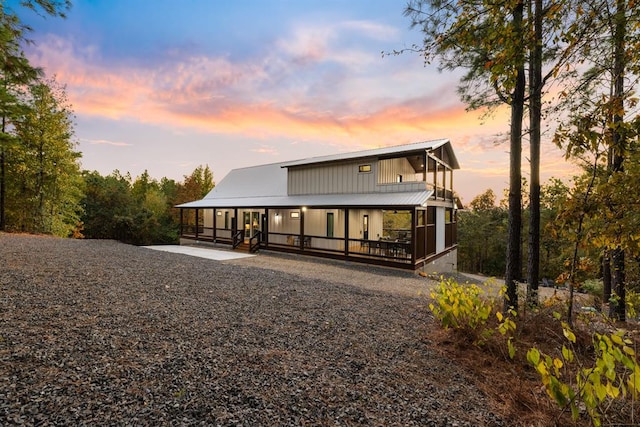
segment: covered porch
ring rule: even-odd
[[[304,206],[180,207],[181,218],[180,233],[182,239],[227,244],[234,248],[243,248],[251,252],[264,249],[410,269],[417,269],[433,258],[456,245],[455,211],[451,209],[417,206],[395,205],[382,208],[370,206],[320,206],[310,207]]]

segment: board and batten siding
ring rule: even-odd
[[[391,159],[380,160],[378,164],[378,173],[377,180],[378,184],[385,184],[398,182],[398,176],[402,176],[402,182],[413,182],[417,181],[416,177],[416,173],[409,161],[405,158],[397,158]]]
[[[203,226],[206,228],[213,228],[213,209],[203,209],[201,214],[203,217]]]
[[[357,162],[349,162],[337,163],[307,167],[301,167],[289,168],[288,175],[288,195],[326,194],[338,194],[371,193],[376,191],[376,169],[377,163],[375,159],[361,160]],[[371,165],[371,172],[359,172],[359,166],[365,164]]]
[[[372,159],[312,166],[289,168],[288,175],[288,195],[334,194],[356,194],[382,192],[397,192],[422,191],[426,189],[426,183],[419,178],[411,165],[406,158],[382,160]],[[371,165],[371,172],[359,172],[359,165]],[[398,175],[402,176],[402,182],[398,182]]]
[[[305,213],[305,235],[320,236],[326,236],[327,230],[327,213],[334,213],[334,233],[333,237],[337,238],[344,237],[344,211],[339,209],[307,209]]]
[[[364,239],[363,227],[364,215],[369,215],[369,232],[368,240],[379,240],[383,234],[383,214],[382,210],[370,209],[349,209],[349,239]]]

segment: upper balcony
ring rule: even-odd
[[[433,200],[453,200],[453,170],[460,168],[448,140],[438,140],[431,142],[427,142],[389,148],[369,150],[350,155],[328,156],[320,158],[314,158],[282,164],[287,168],[287,195],[338,194],[358,194],[433,191]]]
[[[453,169],[440,159],[431,153],[424,152],[400,157],[384,158],[379,159],[377,165],[377,185],[383,191],[410,191],[426,189],[433,190],[432,199],[437,200],[453,200]]]

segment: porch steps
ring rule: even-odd
[[[245,242],[241,243],[233,250],[240,252],[244,252],[249,253],[250,251],[250,245],[247,243],[243,243]]]

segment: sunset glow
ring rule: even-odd
[[[153,176],[180,179],[200,164],[209,164],[217,182],[233,168],[440,138],[450,138],[462,168],[456,175],[456,188],[465,203],[489,187],[500,195],[508,180],[508,147],[504,133],[508,131],[508,115],[504,108],[483,123],[478,112],[467,113],[456,92],[458,73],[440,74],[435,67],[425,67],[422,58],[414,54],[387,56],[381,54],[419,42],[420,35],[402,15],[403,3],[381,2],[372,7],[370,2],[308,2],[274,1],[265,22],[265,3],[190,2],[160,1],[152,3],[117,0],[75,3],[66,20],[44,20],[32,14],[24,17],[33,28],[35,45],[27,49],[32,62],[65,86],[76,115],[76,134],[84,168],[107,174],[116,169],[136,176],[146,169]],[[567,176],[573,168],[562,160],[559,152],[547,142],[544,151],[543,178]]]

